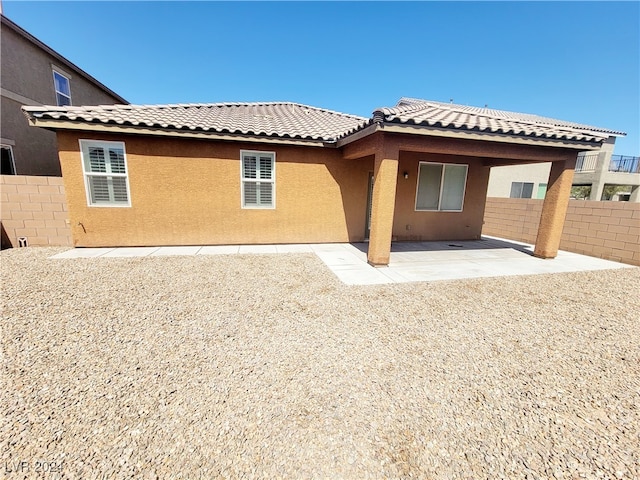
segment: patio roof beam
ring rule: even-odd
[[[415,135],[404,133],[389,133],[384,129],[386,141],[395,141],[400,151],[424,153],[444,154],[484,158],[483,165],[491,167],[527,163],[538,163],[560,161],[564,161],[568,151],[578,152],[598,148],[593,145],[578,144],[564,145],[557,143],[538,144],[506,143],[498,142],[486,136],[483,140],[475,139],[466,139],[443,137],[429,137],[422,135]],[[341,147],[344,160],[351,160],[372,155],[376,152],[376,137],[383,132],[380,130],[372,135],[366,136]]]
[[[491,162],[502,165],[516,164],[524,161],[535,162],[551,162],[565,159],[567,150],[556,147],[508,144],[489,141],[469,140],[461,140],[446,138],[437,138],[411,137],[403,135],[398,138],[399,150],[405,151],[456,155],[483,158],[487,158],[487,166],[494,166]],[[576,154],[581,150],[575,149]]]
[[[591,150],[598,150],[604,138],[599,140],[595,138],[591,141],[583,140],[572,140],[564,138],[552,138],[535,136],[529,136],[514,134],[506,134],[475,130],[466,130],[407,124],[387,123],[380,123],[378,129],[389,133],[409,134],[414,136],[426,136],[434,138],[438,138],[466,140],[507,144],[535,146],[543,146],[567,148],[575,148],[580,151]]]

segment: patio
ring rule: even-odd
[[[276,245],[239,245],[205,246],[90,248],[77,248],[52,256],[57,259],[200,255],[306,253],[315,253],[342,282],[349,285],[365,285],[413,282],[572,272],[625,268],[633,268],[629,265],[559,250],[557,258],[550,260],[533,257],[533,245],[487,236],[481,240],[456,242],[393,242],[389,267],[374,268],[367,263],[367,243]]]

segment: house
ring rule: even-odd
[[[615,131],[522,114],[403,97],[394,107],[375,109],[370,119],[294,103],[229,103],[143,106],[23,107],[31,124],[56,132],[74,244],[83,247],[111,246],[357,242],[368,240],[368,261],[373,265],[388,265],[391,241],[467,240],[480,238],[490,169],[495,166],[552,162],[535,251],[538,257],[553,258],[557,253],[577,156],[580,151],[598,151]]]
[[[613,155],[614,142],[610,139],[603,143],[601,150],[595,151],[580,152],[577,159],[573,183],[573,187],[586,187],[579,198],[598,201],[603,200],[622,200],[634,202],[640,202],[640,162],[638,156]],[[488,197],[544,199],[546,191],[546,182],[552,164],[546,164],[508,166],[495,168],[491,172],[488,190]],[[622,195],[622,191],[628,192]]]
[[[1,24],[0,33],[1,111],[0,126],[1,174],[56,176],[61,175],[57,152],[56,135],[50,131],[30,128],[20,109],[22,105],[82,105],[128,103],[124,99],[6,17],[0,14]]]

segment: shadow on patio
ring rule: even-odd
[[[525,244],[489,236],[483,236],[481,240],[461,241],[435,241],[413,242],[392,242],[391,253],[406,252],[436,252],[480,250],[511,249],[516,250],[533,256],[533,250],[532,246]],[[368,243],[353,243],[352,245],[364,253],[367,253]]]

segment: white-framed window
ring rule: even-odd
[[[417,182],[416,201],[415,211],[447,211],[458,212],[463,210],[464,196],[465,193],[468,165],[424,162],[420,162]]]
[[[528,199],[532,198],[533,187],[534,185],[533,183],[525,182],[512,182],[511,187],[510,194],[510,198],[521,198]]]
[[[258,208],[271,209],[275,208],[275,152],[251,151],[241,150],[241,196],[242,208]]]
[[[131,207],[125,147],[124,142],[97,141],[91,140],[80,140],[80,145],[88,206],[121,207]]]
[[[68,106],[72,104],[71,101],[70,85],[69,78],[55,70],[53,70],[54,88],[55,89],[57,105],[60,106]]]

